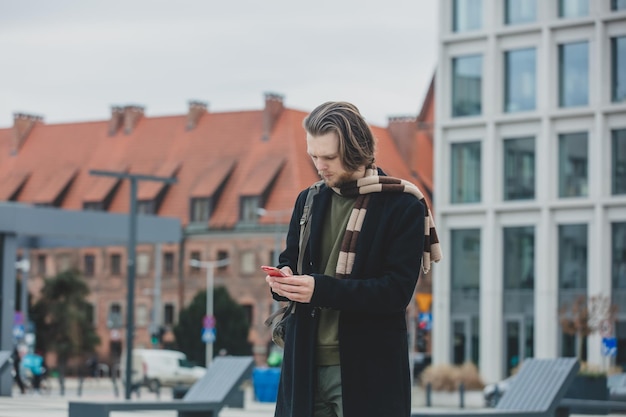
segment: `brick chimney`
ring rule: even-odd
[[[124,133],[127,135],[131,134],[134,129],[139,121],[144,115],[144,107],[139,106],[135,105],[128,105],[123,108],[124,115],[123,116]]]
[[[208,103],[199,101],[191,100],[189,103],[189,107],[187,115],[186,130],[191,130],[195,128],[198,124],[200,119],[207,111],[208,107]]]
[[[13,155],[17,154],[31,132],[35,125],[43,122],[43,117],[41,116],[23,113],[14,113],[13,138],[12,148],[11,151]]]
[[[111,106],[111,117],[109,121],[108,128],[108,136],[115,136],[123,124],[124,116],[124,108],[120,106]]]
[[[388,118],[388,125],[387,129],[399,150],[402,157],[410,166],[414,150],[417,130],[417,118],[414,116],[396,116]]]
[[[283,100],[283,96],[278,94],[272,93],[265,93],[265,107],[263,113],[263,135],[262,140],[266,141],[269,140],[272,131],[277,121],[281,114],[284,109]]]

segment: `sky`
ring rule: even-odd
[[[12,126],[14,112],[40,115],[49,124],[109,119],[111,106],[141,105],[149,117],[186,114],[189,100],[205,101],[212,112],[254,110],[263,109],[265,93],[281,94],[287,108],[309,111],[327,100],[343,100],[355,103],[369,123],[385,127],[389,116],[417,115],[436,68],[437,46],[437,1],[430,0],[211,0],[0,0],[0,129]]]

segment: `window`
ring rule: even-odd
[[[83,210],[88,211],[104,211],[104,207],[102,203],[103,202],[84,202],[83,205]]]
[[[480,229],[459,229],[455,230],[451,230],[451,282],[452,290],[474,290],[478,291],[480,287]]]
[[[480,202],[481,198],[481,146],[480,142],[470,142],[466,143],[456,143],[452,144],[451,153],[451,203],[469,203]]]
[[[210,219],[211,205],[211,198],[191,198],[191,222],[206,222]]]
[[[88,303],[85,303],[85,314],[87,319],[87,323],[93,324],[95,325],[96,324],[95,317],[95,306],[91,303],[86,302]]]
[[[111,254],[110,257],[110,271],[111,275],[120,275],[121,273],[121,255],[119,254]]]
[[[587,142],[588,140],[586,131],[578,133],[564,134],[559,135],[559,197],[586,197],[588,193],[588,149]]]
[[[168,325],[170,326],[174,325],[175,321],[175,308],[173,304],[169,303],[166,303],[164,307],[164,325]]]
[[[114,329],[121,328],[123,324],[122,310],[120,304],[114,303],[109,306],[109,312],[107,320],[107,328]]]
[[[217,253],[217,260],[219,261],[223,260],[228,259],[228,252],[224,250],[219,250]],[[228,267],[228,265],[221,265],[217,268],[219,272],[220,271],[223,271],[227,269]]]
[[[92,254],[87,254],[85,255],[84,256],[84,268],[83,272],[86,277],[93,277],[95,273],[95,256]]]
[[[626,129],[612,130],[612,147],[611,145],[612,159],[611,169],[612,175],[612,194],[617,195],[626,194]]]
[[[572,17],[583,17],[589,15],[589,5],[588,0],[559,0],[559,7],[558,11],[559,17],[571,18]]]
[[[167,274],[173,274],[174,272],[174,254],[175,253],[167,251],[169,252],[164,252],[163,257],[163,263],[164,273]]]
[[[564,289],[573,289],[586,290],[587,286],[587,253],[588,249],[587,240],[587,224],[573,224],[571,225],[560,225],[558,231],[559,235],[558,260],[559,288]]]
[[[193,260],[197,261],[201,261],[201,255],[199,251],[192,251],[190,254],[190,259]],[[200,266],[191,266],[190,272],[191,271],[192,273],[196,273],[200,271]]]
[[[259,202],[260,200],[258,196],[251,196],[247,197],[241,197],[241,207],[240,218],[242,222],[256,223],[258,216],[258,210],[260,206]]]
[[[626,101],[626,36],[616,37],[611,39],[611,76],[612,102],[622,102]]]
[[[257,268],[255,261],[255,255],[253,251],[246,251],[241,254],[240,266],[242,274],[251,274],[255,272]]]
[[[453,13],[452,24],[453,32],[462,32],[476,30],[480,29],[482,25],[482,9],[481,0],[453,0]]]
[[[47,258],[45,254],[38,254],[37,257],[37,269],[38,273],[41,277],[45,277],[47,273],[46,264],[46,258]]]
[[[504,269],[503,267],[504,290],[527,289],[534,289],[534,261],[535,239],[535,231],[533,226],[524,226],[522,227],[505,227],[503,230],[504,245],[503,252],[504,257],[503,261]]]
[[[565,107],[584,106],[588,104],[589,88],[589,70],[588,47],[588,42],[584,42],[572,43],[559,45],[558,51],[559,63],[559,103],[560,107]]]
[[[613,289],[626,290],[626,222],[620,222],[616,223],[612,223],[612,284]]]
[[[147,326],[148,322],[148,309],[146,305],[144,304],[139,304],[136,306],[135,313],[135,321],[136,325],[140,327],[144,327]]]
[[[137,275],[147,275],[149,271],[150,265],[150,255],[147,253],[139,253],[138,255],[137,253],[136,266],[136,271]]]
[[[152,215],[156,214],[155,211],[155,204],[154,200],[142,200],[137,202],[137,214]]]
[[[535,137],[526,137],[524,138],[513,138],[504,140],[504,200],[523,200],[535,198]]]
[[[472,56],[457,57],[452,59],[452,116],[456,117],[477,115],[481,115],[482,70],[482,56],[478,55]]]
[[[512,112],[534,110],[536,99],[536,52],[535,48],[528,48],[505,52],[505,101],[504,108],[505,112]]]
[[[622,10],[626,10],[626,0],[611,0],[611,10],[615,11]]]
[[[536,0],[505,0],[505,24],[510,25],[533,22],[536,20]]]

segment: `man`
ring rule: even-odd
[[[369,127],[354,105],[343,102],[328,102],[317,108],[303,120],[307,138],[307,151],[323,181],[311,207],[311,235],[304,254],[303,271],[296,271],[299,248],[300,221],[309,189],[298,196],[290,223],[285,250],[280,256],[279,268],[287,277],[265,277],[276,300],[295,300],[295,312],[291,315],[286,328],[284,354],[275,417],[409,417],[411,405],[410,372],[405,314],[407,305],[411,300],[421,267],[427,272],[431,262],[441,259],[432,217],[420,191],[410,183],[388,177],[374,166],[375,139]]]

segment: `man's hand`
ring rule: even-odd
[[[276,277],[267,275],[266,279],[273,292],[290,300],[302,303],[309,303],[311,300],[315,284],[315,279],[311,276],[307,275]]]

